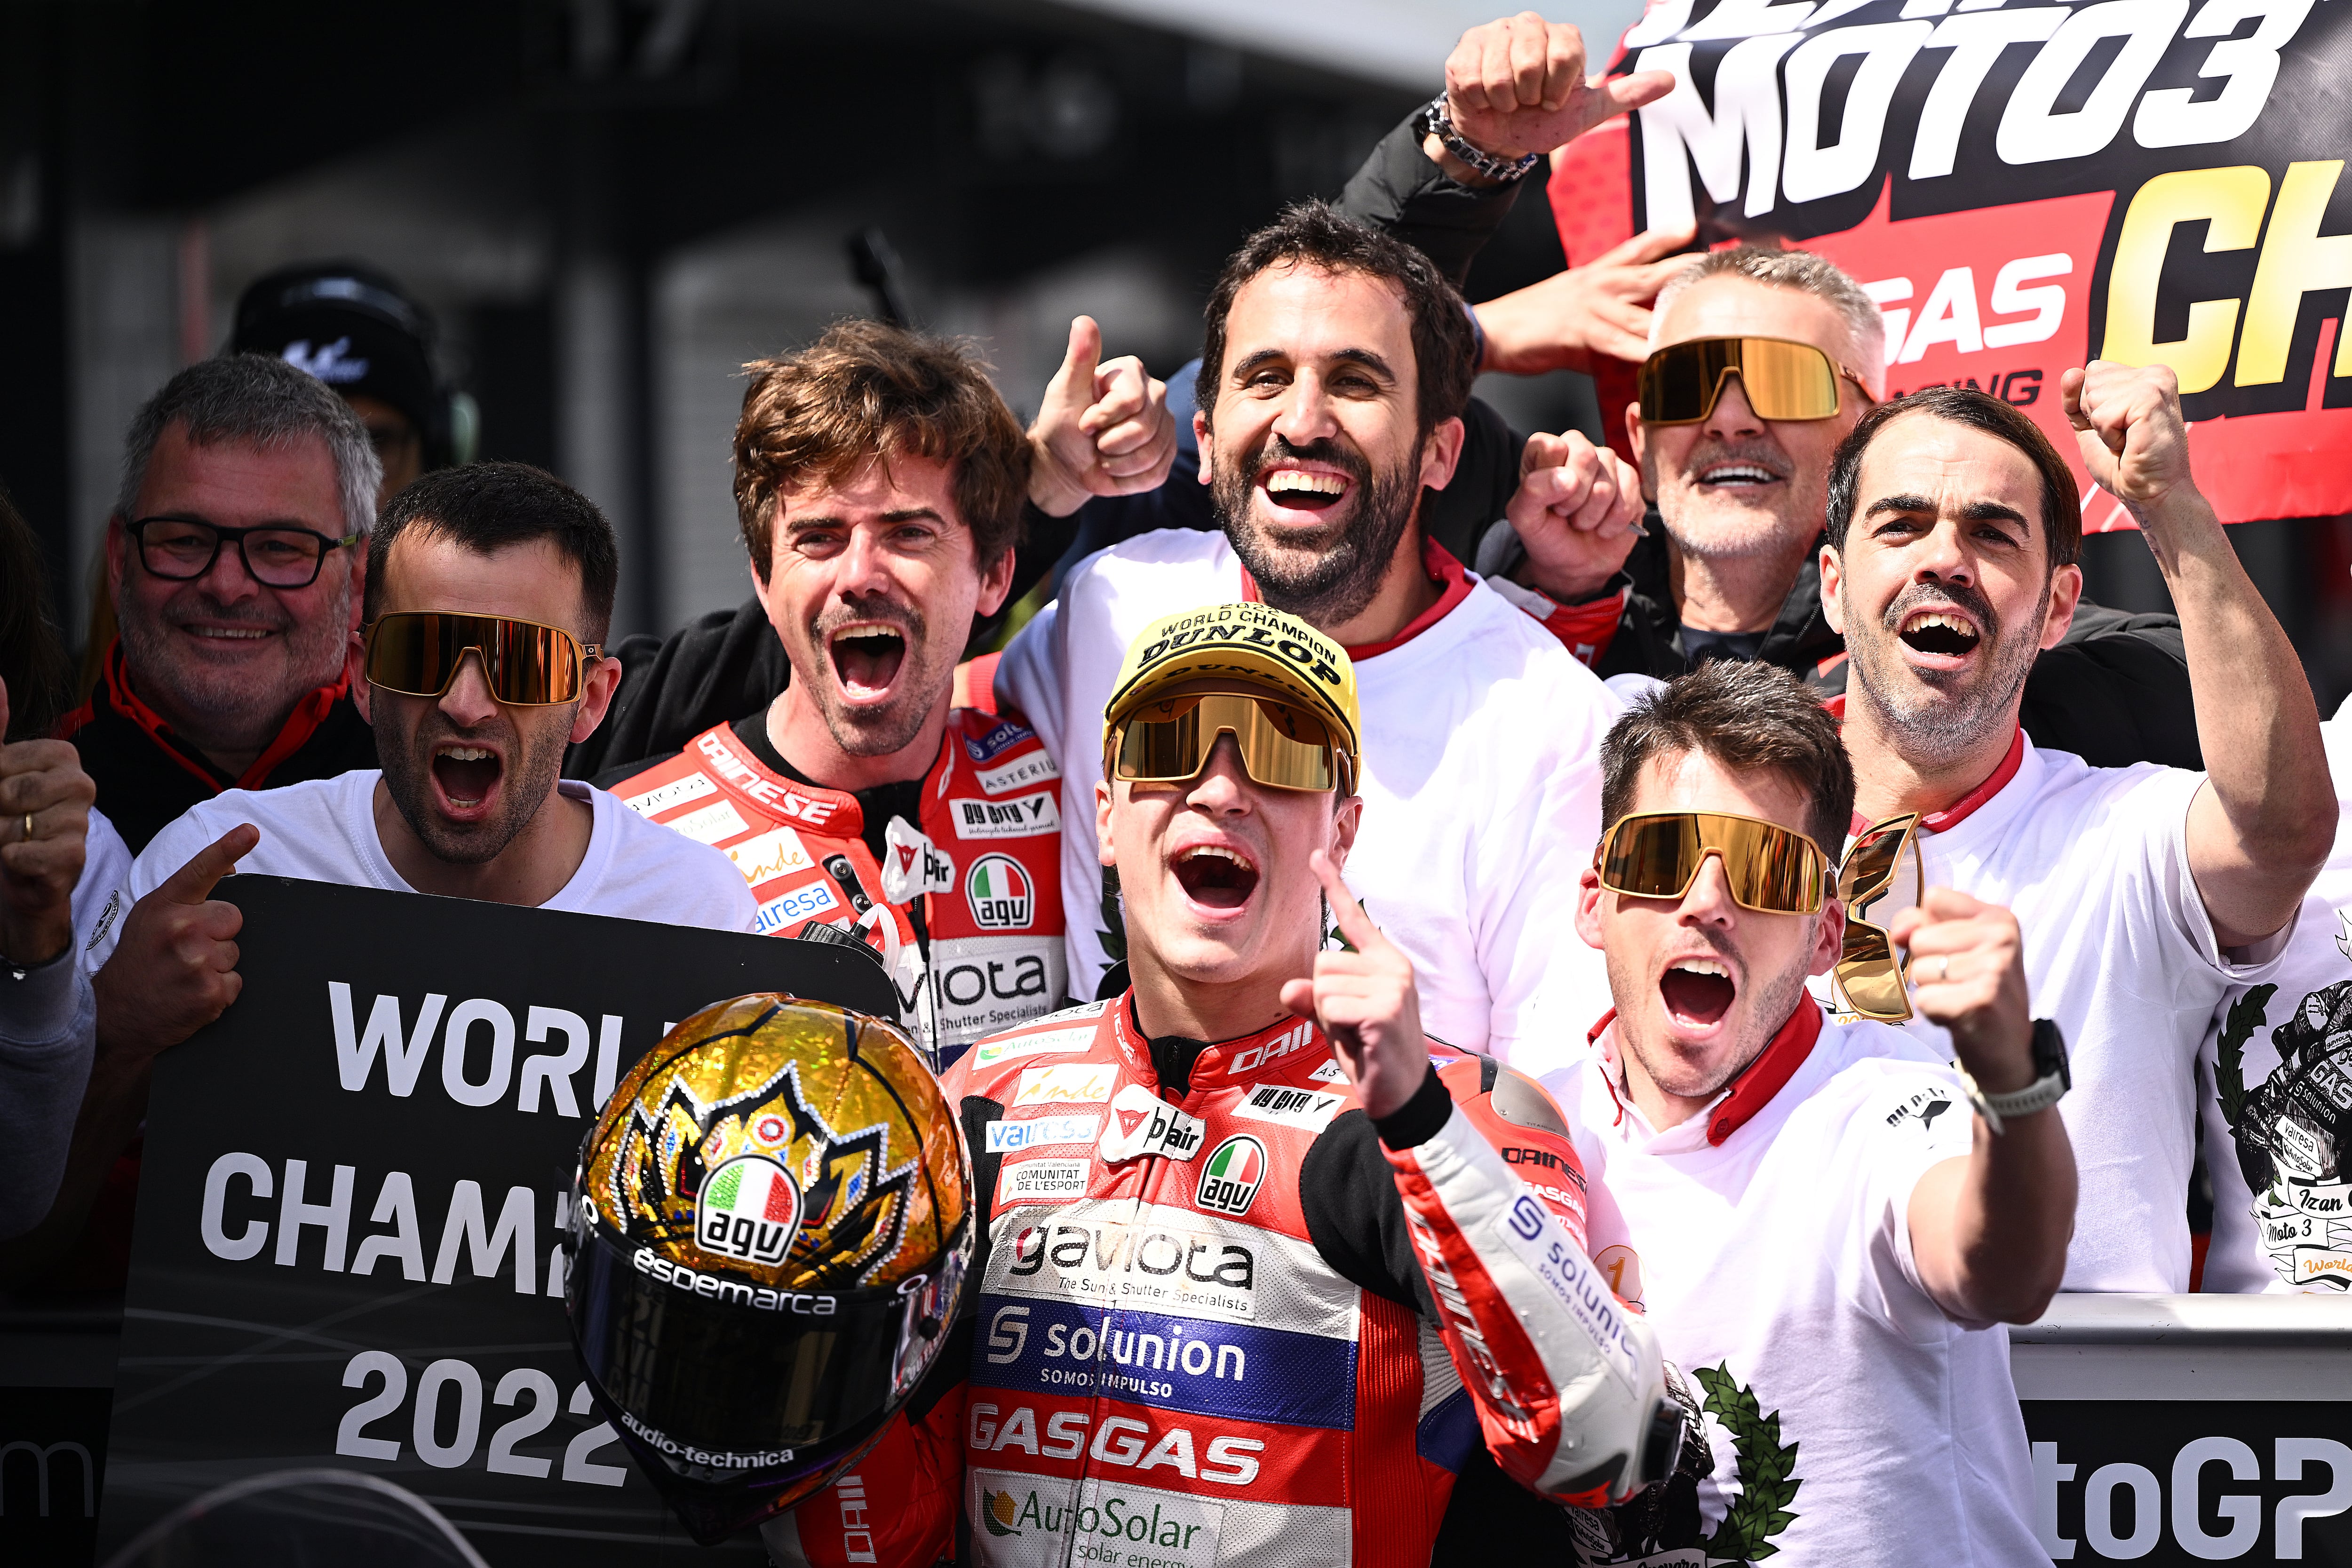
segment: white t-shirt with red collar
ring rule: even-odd
[[[1571,926],[1578,875],[1591,861],[1599,835],[1599,744],[1622,705],[1555,637],[1432,544],[1423,558],[1444,597],[1394,641],[1351,650],[1363,723],[1363,823],[1345,875],[1375,921],[1414,962],[1423,1024],[1432,1036],[1538,1073],[1580,1054],[1587,1027],[1609,1005],[1605,970]],[[1061,766],[1063,901],[1073,994],[1089,996],[1106,969],[1102,882],[1094,831],[1104,710],[1129,641],[1158,616],[1256,595],[1223,533],[1173,529],[1143,534],[1085,559],[1066,579],[1059,595],[1013,639],[994,678],[999,702],[1022,713]]]
[[[1924,880],[2011,908],[2020,921],[2032,1010],[2058,1023],[2069,1048],[2073,1088],[2060,1104],[2078,1170],[2079,1204],[2063,1289],[2072,1291],[2187,1291],[2191,1269],[2186,1200],[2195,1153],[2195,1058],[2216,1007],[2231,986],[2264,979],[2283,942],[2265,942],[2264,963],[2235,963],[2222,954],[2189,868],[2185,835],[2188,809],[2205,775],[2154,764],[2095,768],[2071,753],[2038,749],[2020,732],[2001,769],[1956,808],[1931,820],[1917,840]],[[1916,1016],[1906,1026],[1944,1060],[1953,1057],[1947,1031]],[[1864,911],[1866,919],[1883,924],[1917,897],[1906,885]]]
[[[1701,1486],[1701,1552],[1625,1542],[1612,1562],[1679,1563],[1762,1559],[1846,1568],[2005,1568],[2048,1560],[2034,1537],[2029,1445],[2011,1378],[2007,1331],[1955,1323],[1925,1290],[1911,1247],[1907,1207],[1918,1180],[1930,1166],[1970,1153],[1973,1119],[1956,1076],[1900,1031],[1879,1024],[1832,1022],[1808,1005],[1706,1112],[1658,1132],[1623,1094],[1613,1026],[1584,1060],[1542,1079],[1565,1113],[1589,1179],[1588,1247],[1620,1294],[1641,1308],[1704,1405],[1714,1471]]]

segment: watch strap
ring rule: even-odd
[[[2068,1084],[2063,1072],[2049,1072],[2023,1089],[1995,1095],[1986,1095],[1965,1068],[1955,1062],[1955,1066],[1971,1105],[1997,1136],[2004,1132],[2004,1119],[2032,1114],[2056,1105],[2067,1091]]]
[[[1450,120],[1445,95],[1441,93],[1422,110],[1417,117],[1425,134],[1435,134],[1447,152],[1480,175],[1499,184],[1512,183],[1523,177],[1542,161],[1541,154],[1530,153],[1517,159],[1505,159],[1479,149],[1459,134]]]

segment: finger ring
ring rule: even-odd
[[[29,812],[22,815],[22,841],[32,842],[35,837],[33,816]]]
[[[1948,955],[1939,955],[1938,961],[1939,964],[1937,978],[1938,984],[1948,980]]]

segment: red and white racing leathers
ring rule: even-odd
[[[1531,1082],[1486,1058],[1440,1052],[1419,1095],[1375,1129],[1315,1026],[1291,1017],[1256,1035],[1200,1048],[1178,1098],[1166,1099],[1128,997],[1071,1010],[982,1041],[945,1079],[961,1110],[986,1216],[968,1360],[957,1370],[944,1358],[912,1406],[853,1472],[764,1531],[778,1563],[926,1565],[940,1558],[1018,1568],[1087,1563],[1143,1568],[1350,1563],[1425,1568],[1457,1475],[1481,1447],[1527,1489],[1590,1506],[1620,1499],[1667,1462],[1679,1424],[1649,1329],[1620,1303],[1583,1253],[1584,1178],[1558,1111]]]
[[[1048,1012],[1066,998],[1059,879],[1058,771],[1031,730],[977,709],[950,709],[939,755],[922,781],[919,824],[894,818],[887,826],[888,854],[880,865],[864,841],[865,819],[856,796],[793,781],[764,763],[733,726],[715,725],[680,752],[612,787],[629,807],[726,852],[753,887],[761,932],[791,936],[812,921],[861,932],[890,965],[907,1018],[948,1063],[982,1036]]]

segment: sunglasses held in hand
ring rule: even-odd
[[[371,685],[401,694],[438,699],[446,693],[467,653],[478,655],[491,694],[499,703],[511,707],[555,705],[577,700],[584,689],[586,670],[604,654],[600,644],[583,644],[560,627],[511,617],[444,612],[394,612],[379,617],[366,633],[364,670]]]
[[[1921,817],[1910,812],[1873,825],[1854,839],[1838,876],[1839,899],[1847,910],[1842,954],[1833,971],[1833,984],[1850,1013],[1880,1022],[1901,1023],[1913,1016],[1904,968],[1885,926],[1857,919],[1854,911],[1884,898],[1893,886]]]

